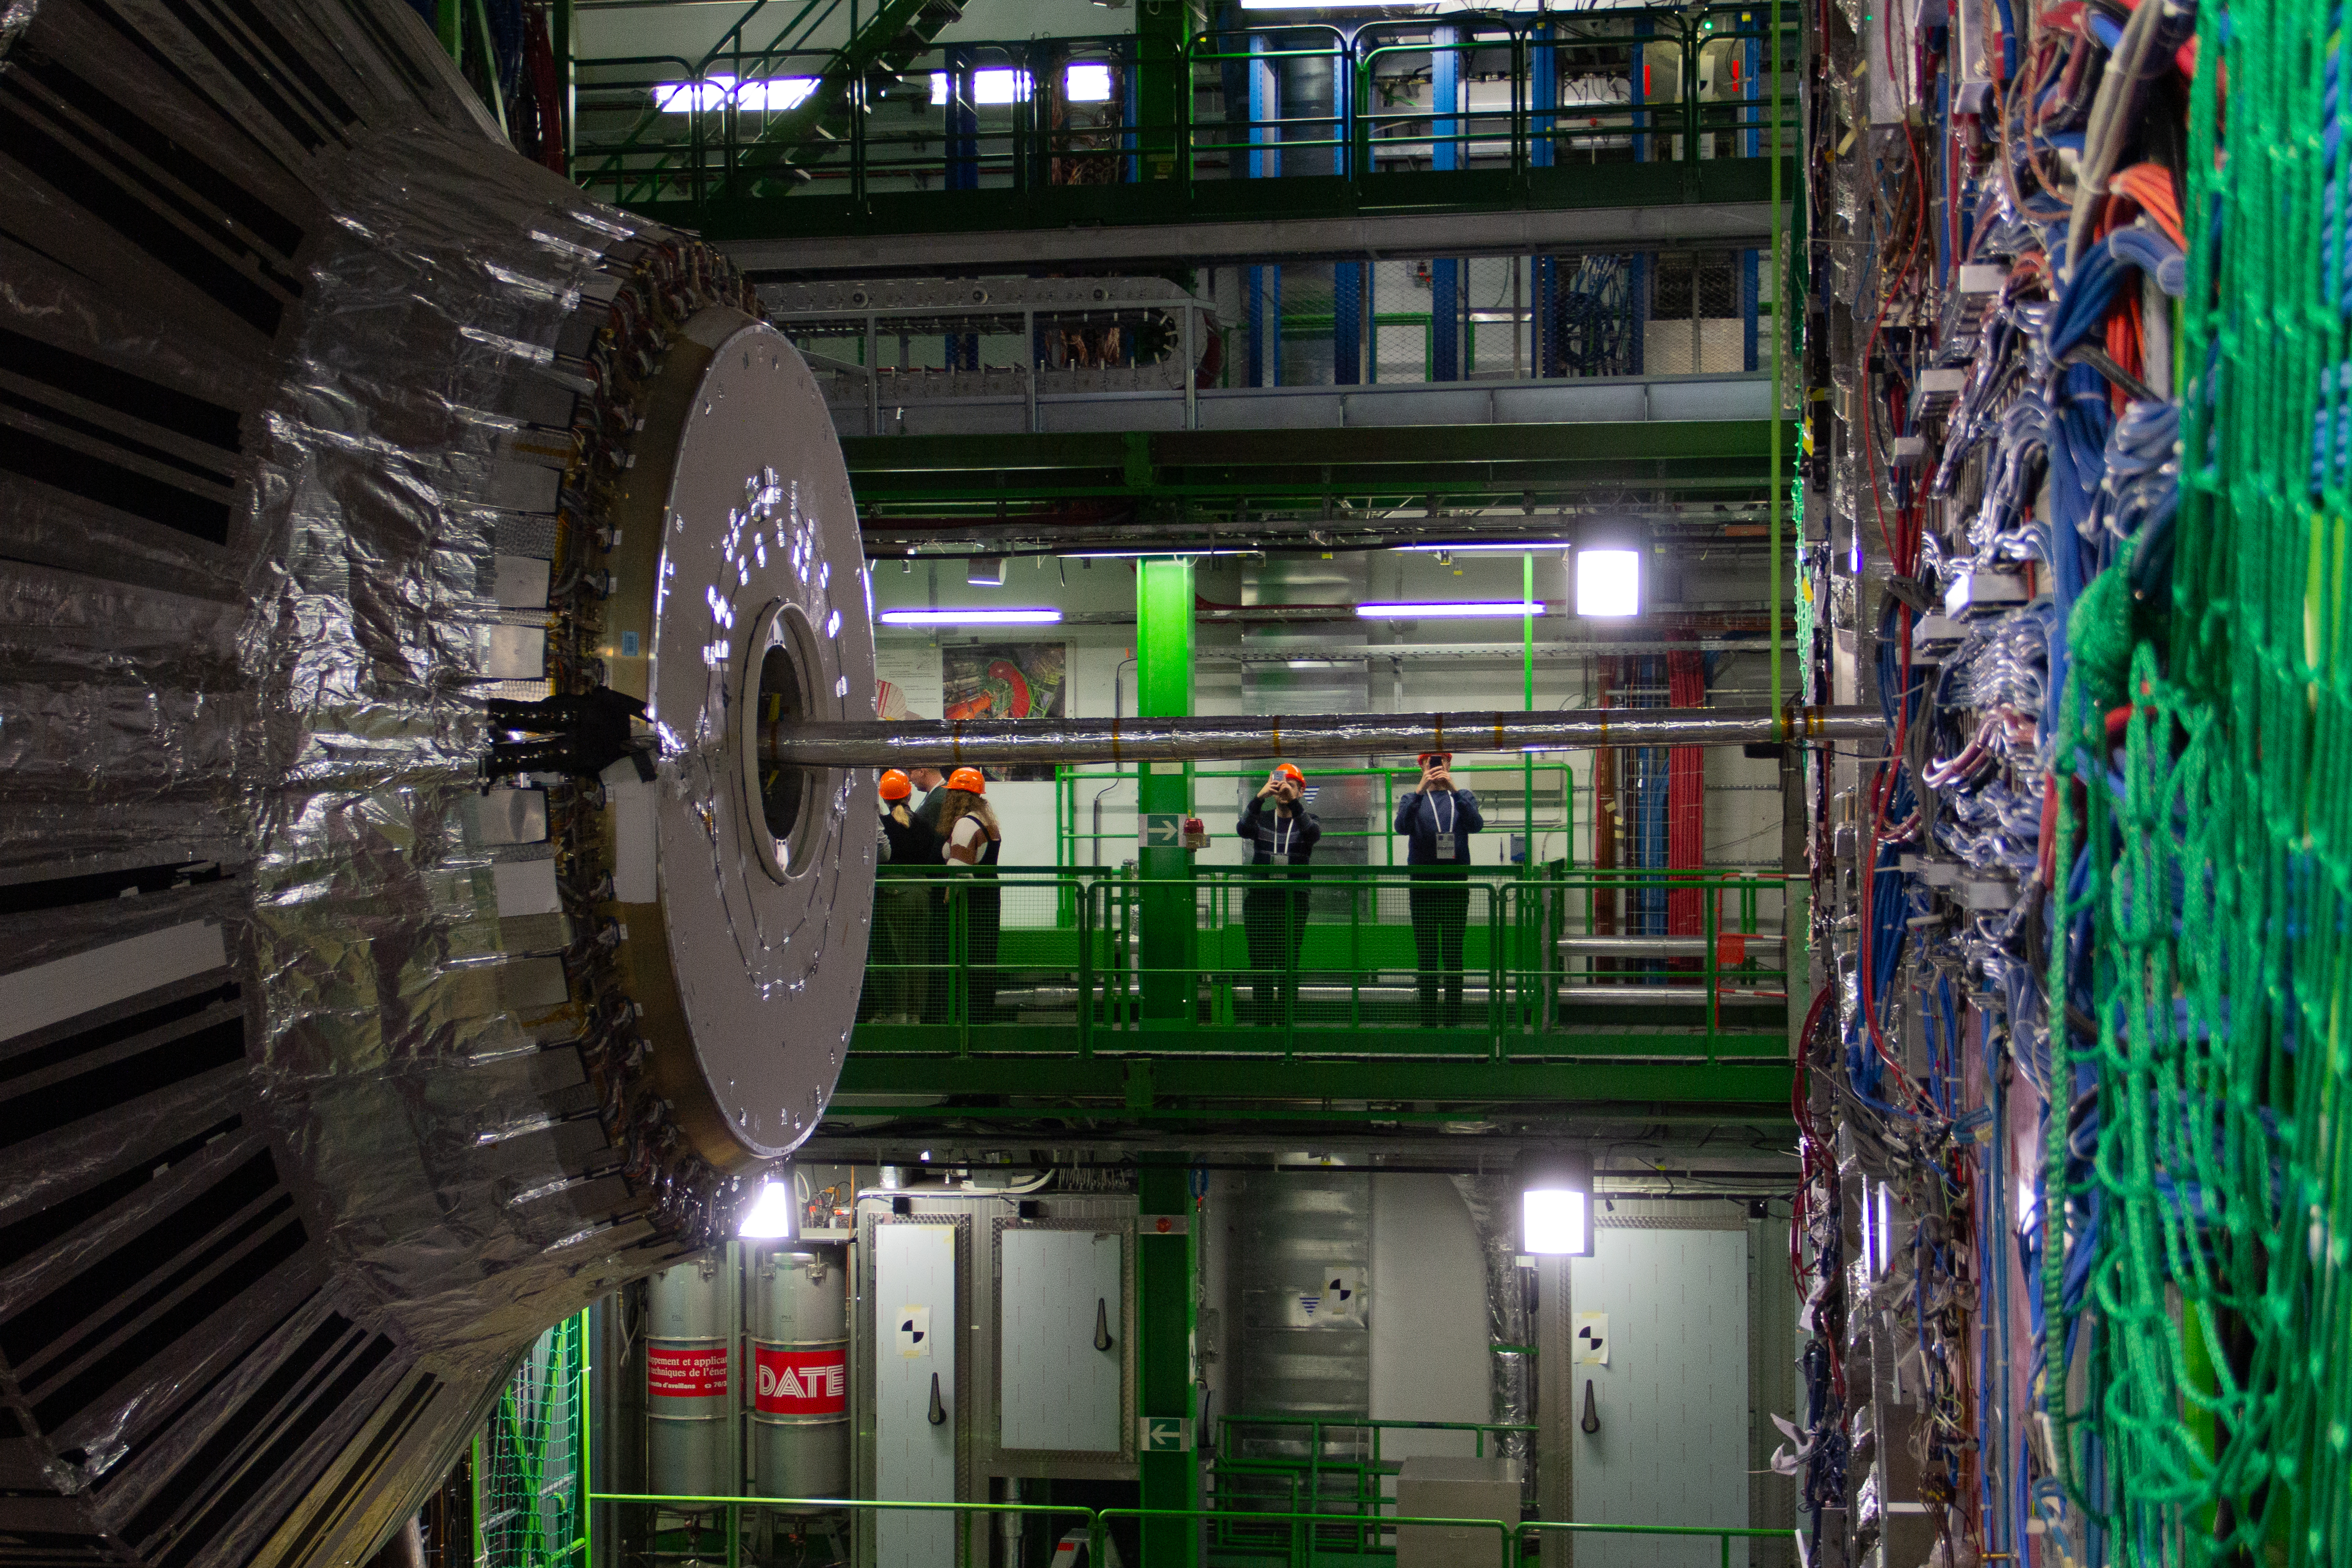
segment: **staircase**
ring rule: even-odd
[[[852,116],[863,110],[850,102],[850,89],[859,82],[886,84],[904,75],[940,32],[964,14],[956,0],[886,0],[886,4],[827,63],[811,94],[798,107],[771,120],[755,142],[741,152],[729,183],[735,193],[774,195],[809,181],[814,166],[837,152],[849,139]]]

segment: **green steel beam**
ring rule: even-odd
[[[1300,176],[1272,180],[1179,180],[1147,177],[1142,183],[834,193],[823,183],[794,193],[630,204],[642,215],[698,230],[716,242],[1130,227],[1270,219],[1329,220],[1388,214],[1587,210],[1633,207],[1702,207],[1768,201],[1772,190],[1771,161],[1761,157],[1664,163],[1580,164],[1521,170],[1392,172],[1359,180],[1338,176]]]
[[[1139,873],[1149,883],[1140,898],[1139,935],[1145,969],[1141,1000],[1146,1017],[1165,1020],[1188,1019],[1194,1007],[1198,909],[1193,887],[1194,852],[1175,845],[1146,846],[1139,849]],[[1189,717],[1193,708],[1194,563],[1186,557],[1139,561],[1137,576],[1138,715],[1146,717]],[[1139,779],[1139,811],[1160,816],[1190,814],[1192,805],[1192,769],[1188,764],[1159,762],[1145,765]]]
[[[1188,126],[1192,105],[1192,67],[1185,51],[1192,23],[1189,0],[1141,0],[1136,18],[1136,146],[1140,180],[1157,185],[1164,196],[1178,173],[1180,149],[1189,142]],[[1047,187],[1065,191],[1084,187]]]
[[[1577,1062],[1291,1061],[1177,1053],[1148,1058],[876,1056],[853,1051],[845,1061],[836,1093],[859,1096],[942,1096],[1025,1100],[1022,1106],[978,1107],[913,1104],[834,1105],[834,1115],[938,1114],[1039,1118],[1063,1114],[1099,1120],[1272,1120],[1455,1119],[1463,1107],[1538,1103],[1555,1106],[1689,1105],[1759,1107],[1775,1117],[1786,1116],[1793,1070],[1786,1057],[1691,1062],[1584,1061]],[[1357,1109],[1365,1102],[1425,1102],[1433,1108],[1421,1112]],[[1146,1096],[1129,1095],[1139,1082],[1149,1087]]]
[[[1166,1164],[1148,1165],[1138,1172],[1139,1217],[1136,1266],[1138,1342],[1138,1412],[1148,1423],[1154,1417],[1190,1421],[1198,1416],[1192,1367],[1194,1253],[1188,1171],[1180,1155]],[[1139,1451],[1138,1458],[1142,1508],[1187,1511],[1200,1508],[1198,1446],[1186,1445],[1177,1452]],[[1189,1568],[1197,1562],[1198,1530],[1190,1519],[1152,1519],[1141,1521],[1141,1568]]]
[[[1329,428],[1310,430],[873,436],[845,438],[842,448],[861,504],[869,507],[982,497],[995,499],[1087,497],[1277,499],[1364,494],[1411,496],[1505,493],[1602,486],[1687,490],[1762,488],[1770,471],[1770,421],[1730,420]]]

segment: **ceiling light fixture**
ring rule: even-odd
[[[1641,551],[1633,549],[1598,548],[1576,550],[1573,559],[1576,613],[1582,617],[1617,619],[1639,615],[1641,603]]]
[[[1561,1149],[1524,1150],[1518,1158],[1517,1174],[1521,1195],[1520,1251],[1532,1256],[1591,1256],[1593,1251],[1592,1198],[1592,1159],[1588,1152]]]
[[[1546,607],[1538,602],[1502,601],[1402,602],[1368,603],[1356,607],[1360,618],[1375,619],[1469,618],[1519,618],[1543,615]]]
[[[1566,550],[1571,547],[1561,541],[1547,541],[1491,542],[1486,541],[1457,542],[1440,544],[1422,543],[1391,547],[1400,553],[1488,553],[1535,554]]]
[[[934,610],[894,610],[878,612],[877,621],[886,625],[921,626],[971,624],[1036,624],[1057,623],[1063,619],[1059,609],[1003,609],[967,608]]]
[[[1200,549],[1118,549],[1057,552],[1064,559],[1187,559],[1199,557],[1234,556],[1264,553],[1256,550],[1233,548],[1203,548]]]

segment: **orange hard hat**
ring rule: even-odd
[[[1424,752],[1418,755],[1417,763],[1425,768],[1433,760],[1443,761],[1450,763],[1452,754],[1448,752]]]
[[[956,768],[947,780],[947,788],[969,792],[975,795],[984,794],[984,777],[981,770],[974,768],[963,767]]]
[[[912,791],[912,783],[906,772],[892,768],[880,775],[878,789],[882,800],[895,801],[908,799]]]
[[[1285,761],[1278,764],[1274,770],[1277,774],[1285,777],[1296,783],[1303,784],[1304,779],[1303,772],[1293,763]]]

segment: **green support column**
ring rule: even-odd
[[[1146,1509],[1194,1509],[1200,1507],[1198,1437],[1190,1428],[1197,1409],[1191,1350],[1193,1329],[1193,1209],[1185,1166],[1150,1165],[1138,1172],[1139,1210],[1136,1275],[1138,1296],[1140,1503]],[[1191,1568],[1198,1562],[1199,1521],[1192,1519],[1145,1520],[1141,1532],[1141,1568]],[[1181,1449],[1157,1451],[1150,1437],[1156,1424],[1164,1434],[1168,1420],[1181,1421]]]
[[[1183,179],[1192,93],[1185,52],[1191,19],[1190,0],[1142,0],[1136,23],[1137,151],[1139,180],[1147,182]]]
[[[1139,907],[1143,1012],[1147,1027],[1186,1027],[1194,1019],[1198,916],[1192,885],[1194,852],[1165,844],[1139,850],[1139,870],[1145,882]],[[1187,558],[1140,560],[1138,566],[1138,715],[1143,717],[1181,717],[1192,714],[1194,589],[1192,562]],[[1148,831],[1154,819],[1182,818],[1192,811],[1192,764],[1162,761],[1139,764],[1139,807]]]

